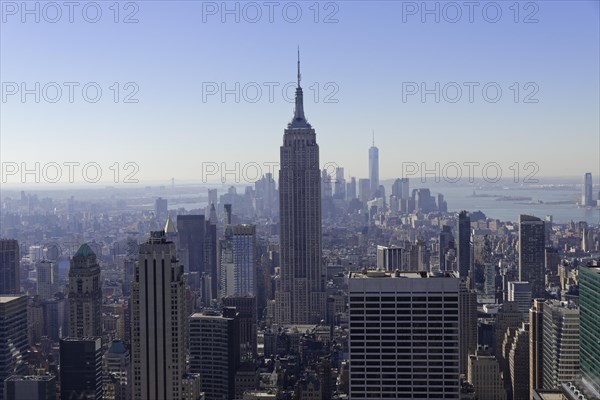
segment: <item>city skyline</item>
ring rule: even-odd
[[[293,83],[294,77],[289,72],[296,44],[301,45],[307,77],[307,109],[321,130],[322,158],[344,167],[350,176],[368,176],[368,167],[363,158],[374,128],[382,152],[380,174],[383,179],[398,178],[397,159],[419,163],[495,161],[507,168],[515,163],[537,162],[540,176],[579,176],[582,171],[597,171],[598,111],[598,49],[598,2],[552,2],[541,4],[537,13],[521,8],[518,23],[513,22],[514,12],[506,6],[498,23],[488,23],[477,14],[477,21],[435,22],[433,15],[422,24],[420,14],[408,15],[401,2],[380,2],[376,8],[365,2],[337,3],[337,11],[320,9],[319,23],[312,22],[313,11],[305,8],[301,22],[235,22],[231,16],[222,23],[220,12],[209,16],[200,3],[190,2],[180,7],[169,7],[159,2],[139,4],[136,24],[113,24],[112,11],[104,9],[104,19],[96,25],[80,20],[73,23],[21,22],[18,15],[5,14],[6,22],[2,24],[1,59],[3,90],[0,157],[3,162],[96,162],[102,165],[106,177],[112,164],[137,163],[141,181],[195,180],[203,162],[246,163],[278,160],[276,149],[255,144],[276,140],[276,133],[293,103],[293,86],[285,98],[278,94],[270,103],[263,82]],[[95,104],[80,100],[36,103],[31,94],[23,104],[19,95],[11,95],[11,82],[24,83],[30,90],[34,82],[98,82],[103,91],[103,99]],[[403,102],[403,83],[426,83],[429,90],[438,83],[458,82],[464,98],[455,104],[429,96],[423,104],[417,94]],[[229,84],[228,88],[253,82],[262,86],[263,98],[254,103],[228,96],[223,103],[217,93],[203,101],[203,84]],[[498,82],[504,93],[502,100],[493,104],[481,99],[470,104],[464,82]],[[137,103],[113,103],[113,82],[119,82],[120,98],[133,91],[124,87],[128,81],[138,84]],[[372,32],[367,41],[349,27],[366,24],[376,20],[385,30]],[[164,152],[158,140],[167,132],[175,143],[186,143],[187,150]],[[523,103],[526,82],[536,82],[538,103]],[[34,54],[64,53],[63,59],[39,64]],[[405,146],[417,137],[426,137],[445,146]],[[209,34],[223,35],[225,42],[198,42],[197,38]],[[233,137],[239,147],[233,149],[227,141],[208,141],[212,135]],[[346,36],[340,47],[323,46],[323,39],[340,40]],[[119,55],[126,63],[117,68],[106,61]],[[113,48],[107,44],[117,37],[128,46]],[[42,146],[33,149],[26,137],[36,136]],[[555,163],[555,158],[576,158],[578,163]],[[438,68],[439,57],[450,59],[442,73]],[[519,102],[514,101],[514,82],[520,83]],[[244,68],[231,68],[237,58],[245,59]],[[594,144],[571,150],[573,141]],[[170,78],[155,78],[164,71],[174,71]],[[145,151],[134,154],[129,150],[142,144]],[[337,103],[324,101],[335,90]],[[537,23],[523,23],[525,17],[532,14]],[[152,160],[160,153],[163,163],[160,167]],[[186,54],[179,51],[184,47],[200,50]],[[337,23],[322,22],[330,13]],[[484,133],[486,148],[476,139]],[[343,154],[335,145],[345,141]],[[24,38],[17,46],[10,37]],[[85,147],[89,139],[96,144],[93,148]],[[249,41],[273,46],[248,45]],[[578,74],[562,73],[577,68]],[[419,35],[419,42],[412,41],[411,36]],[[172,49],[164,43],[179,43]],[[80,29],[86,35],[72,35]],[[162,61],[155,63],[157,51]],[[166,106],[163,96],[172,100]],[[329,81],[336,86],[324,88]],[[534,155],[527,149],[538,148]],[[281,33],[273,38],[273,29]]]
[[[360,0],[341,2],[142,1],[112,2],[0,2],[0,108],[0,400],[338,400],[385,399],[600,400],[600,313],[600,184],[600,96],[600,1],[433,2]]]

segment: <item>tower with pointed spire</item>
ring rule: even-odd
[[[374,135],[374,131],[373,129],[372,138],[372,145],[369,149],[369,176],[371,197],[374,197],[376,193],[379,188],[379,153],[378,149],[375,145]]]
[[[303,93],[301,85],[300,60],[298,51],[298,85],[296,89],[295,106],[293,118],[284,131],[283,144],[280,149],[279,193],[280,209],[280,275],[276,288],[276,321],[280,324],[315,324],[325,318],[325,290],[322,269],[321,192],[319,160],[319,149],[316,139],[316,133],[305,117],[303,103]]]

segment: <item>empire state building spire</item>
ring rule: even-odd
[[[300,53],[298,47],[297,73],[297,86],[295,96],[295,103],[294,116],[292,122],[288,123],[288,128],[311,128],[311,126],[306,119],[304,114],[303,101],[303,92],[301,86],[300,59]]]
[[[280,149],[279,194],[280,224],[280,273],[276,283],[275,304],[275,319],[280,325],[295,324],[317,324],[325,317],[326,301],[326,293],[322,262],[321,179],[321,172],[319,166],[319,147],[316,140],[316,133],[304,116],[302,90],[300,84],[300,62],[298,57],[298,86],[296,90],[296,102],[293,119],[284,131],[283,144]]]

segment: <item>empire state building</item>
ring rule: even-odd
[[[293,119],[284,131],[283,144],[280,148],[279,195],[280,207],[280,277],[276,289],[275,320],[280,324],[317,324],[325,317],[325,299],[324,278],[322,272],[321,192],[319,160],[319,151],[315,131],[305,118],[303,106],[303,93],[300,83],[300,63],[298,55],[298,83],[295,95],[295,107]]]

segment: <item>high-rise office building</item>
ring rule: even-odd
[[[14,375],[6,379],[4,397],[7,400],[56,400],[56,377],[52,375],[30,375],[26,376]]]
[[[582,193],[581,205],[586,207],[594,205],[593,196],[593,185],[592,174],[589,172],[584,174],[584,179]]]
[[[183,268],[177,260],[175,244],[167,239],[164,231],[153,231],[146,243],[140,245],[138,262],[135,268],[135,276],[132,286],[132,362],[133,400],[154,399],[175,400],[180,398],[182,393],[182,377],[186,374],[185,352],[186,313]]]
[[[346,192],[346,199],[349,201],[357,198],[357,185],[356,178],[351,176],[350,180],[351,181],[347,183]]]
[[[433,275],[425,272],[393,273],[382,271],[368,271],[364,273],[352,273],[349,280],[349,309],[350,397],[354,400],[380,398],[391,398],[458,399],[460,394],[459,373],[460,362],[459,347],[459,280],[455,274]]]
[[[54,294],[58,292],[58,263],[47,260],[42,260],[36,263],[37,281],[36,287],[38,296],[39,295],[42,300],[53,298]]]
[[[583,266],[579,267],[580,299],[580,369],[583,383],[588,386],[600,396],[600,289],[600,266]]]
[[[101,338],[97,337],[95,338],[68,338],[60,340],[60,396],[61,400],[83,399],[90,400],[103,400],[102,371],[102,347]]]
[[[160,197],[155,200],[155,218],[162,221],[166,219],[168,215],[168,200],[161,197]]]
[[[515,335],[510,348],[508,358],[510,373],[512,396],[513,399],[528,399],[530,390],[529,385],[529,329],[528,324],[523,323],[522,327],[516,330]]]
[[[0,400],[4,400],[4,382],[6,378],[12,375],[18,375],[23,374],[26,370],[26,355],[28,343],[27,318],[27,296],[9,296],[0,294]]]
[[[222,299],[223,306],[235,308],[239,322],[239,333],[240,355],[241,361],[253,360],[256,356],[257,352],[257,302],[255,296],[231,296]]]
[[[379,188],[379,151],[375,144],[373,134],[373,141],[372,145],[369,149],[369,171],[370,193],[370,198],[374,197]]]
[[[196,273],[200,276],[205,272],[204,263],[204,246],[206,223],[204,215],[177,215],[177,226],[179,245],[178,249],[180,262],[184,267],[185,271],[191,273]]]
[[[20,293],[20,256],[19,245],[17,241],[12,239],[0,239],[0,294],[7,294],[16,295]]]
[[[470,277],[471,269],[471,222],[469,214],[465,211],[461,211],[458,216],[458,235],[457,258],[457,265],[460,278],[465,280]]]
[[[107,351],[103,356],[102,365],[103,363],[103,385],[106,399],[106,395],[109,391],[113,394],[114,400],[129,400],[131,397],[131,391],[129,386],[130,380],[130,360],[130,353],[125,343],[119,340],[113,340],[110,344]]]
[[[575,380],[579,373],[579,309],[567,303],[554,300],[550,300],[544,303],[543,312],[543,389],[557,389],[561,383]]]
[[[519,281],[528,281],[531,285],[533,298],[543,298],[545,293],[545,232],[544,221],[534,216],[520,215],[519,218]]]
[[[446,260],[447,254],[449,250],[455,250],[455,242],[454,237],[452,234],[451,227],[448,225],[444,225],[440,233],[439,238],[439,267],[440,271],[444,271],[451,270],[451,266],[446,266]]]
[[[477,316],[477,293],[473,290],[468,288],[465,282],[461,282],[460,287],[459,296],[460,346],[460,374],[468,374],[468,356],[476,352],[478,343]]]
[[[72,259],[69,272],[69,291],[68,295],[69,305],[69,337],[73,338],[92,337],[102,336],[102,293],[100,275],[100,267],[96,259],[96,255],[87,244],[82,244]]]
[[[530,344],[529,348],[530,372],[530,398],[532,398],[534,390],[543,389],[543,336],[544,338],[543,321],[544,299],[534,299],[533,304],[529,312],[529,340]]]
[[[225,238],[220,243],[220,297],[235,296],[256,295],[256,266],[257,262],[256,245],[256,225],[229,225],[225,227]]]
[[[523,314],[523,320],[528,323],[529,317],[529,310],[531,306],[532,294],[531,284],[529,282],[509,281],[507,288],[507,297],[508,301],[511,301],[516,303],[520,312]]]
[[[358,182],[358,198],[365,206],[370,199],[371,199],[371,195],[370,194],[371,188],[369,179],[361,178],[360,178]]]
[[[235,374],[240,361],[239,344],[239,322],[235,308],[224,307],[222,314],[214,311],[206,311],[202,313],[195,313],[190,316],[189,321],[190,373],[200,373],[201,379],[201,387],[208,400],[234,399],[235,387]]]
[[[504,357],[502,349],[504,338],[506,333],[509,328],[517,328],[521,326],[523,320],[523,316],[516,303],[507,301],[502,304],[502,308],[498,312],[496,324],[495,343],[496,344],[495,355],[499,362],[502,368],[505,363]]]
[[[15,375],[8,377],[4,383],[4,398],[8,400],[56,400],[56,377],[53,375]]]
[[[304,324],[317,323],[325,318],[325,301],[326,297],[322,267],[321,195],[319,161],[319,147],[316,141],[315,131],[305,118],[303,106],[303,93],[300,84],[300,63],[298,59],[298,83],[296,91],[294,116],[284,133],[283,144],[280,149],[279,193],[280,198],[280,281],[276,296],[276,321],[281,324]]]
[[[342,200],[346,200],[346,181],[344,175],[344,168],[338,166],[335,171],[334,192],[334,198]]]
[[[210,274],[210,279],[203,278],[203,283],[210,283],[211,286],[210,291],[206,288],[201,289],[206,293],[216,297],[218,290],[218,252],[217,229],[216,211],[213,203],[211,206],[211,218],[206,222],[204,242],[204,264],[205,274]],[[203,300],[207,302],[210,300],[206,298]]]
[[[474,387],[477,398],[489,400],[507,400],[506,392],[500,372],[499,364],[495,357],[488,352],[483,350],[478,350],[473,354],[469,355],[469,361],[467,379]]]

